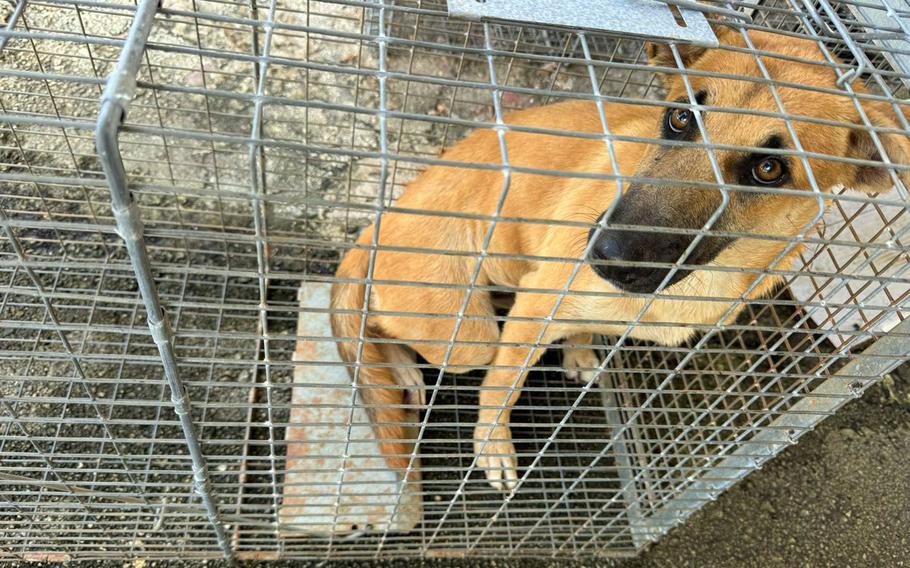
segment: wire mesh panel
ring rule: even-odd
[[[6,28],[0,35],[0,430],[0,558],[12,560],[122,558],[350,559],[482,556],[631,556],[786,446],[907,356],[908,291],[906,110],[909,6],[904,2],[736,2],[712,5],[722,55],[750,65],[691,69],[690,45],[649,38],[504,22],[475,22],[448,17],[444,1],[166,0],[161,4],[21,0],[2,7]],[[414,527],[351,526],[341,533],[310,534],[305,506],[292,521],[286,516],[290,445],[324,442],[306,436],[326,424],[306,423],[294,410],[321,407],[342,425],[339,482],[322,490],[338,521],[346,475],[368,476],[362,440],[352,439],[354,408],[319,402],[333,388],[365,405],[363,345],[439,349],[443,357],[385,361],[395,377],[421,375],[425,390],[406,383],[387,385],[410,415],[415,436],[394,469],[418,489],[422,512]],[[471,321],[501,329],[520,322],[578,329],[584,340],[540,334],[514,345],[489,341],[480,347],[550,348],[539,362],[508,367],[515,376],[533,366],[510,420],[518,466],[515,485],[492,487],[476,451],[478,410],[484,377],[502,371],[490,357],[465,366],[452,353],[473,341],[458,333]],[[299,304],[300,286],[350,282],[366,286],[364,310],[384,315],[372,294],[401,293],[410,322],[451,319],[445,337],[368,336],[367,324],[339,341],[358,346],[355,361],[319,361],[300,346],[332,338],[300,336],[298,323],[332,311]],[[624,224],[692,243],[669,260],[644,259],[644,270],[669,276],[653,290],[587,289],[572,282],[594,276],[591,252],[601,234]],[[716,199],[694,226],[657,222],[676,207],[657,201],[649,218],[617,222],[610,202],[573,201],[572,190],[626,196],[649,185]],[[398,200],[433,171],[488,180],[475,193],[491,196],[492,207],[473,209],[467,191],[455,210]],[[454,282],[437,273],[372,274],[391,250],[430,267],[435,257],[464,259],[468,278]],[[481,227],[468,242],[455,235],[441,248],[418,236],[410,248],[380,235],[408,215],[430,236],[458,223]],[[615,165],[643,147],[698,156],[668,175]],[[541,290],[483,266],[566,266],[568,277]],[[736,164],[757,152],[792,169],[778,184],[740,178]],[[585,298],[634,298],[636,313],[564,312],[558,305]],[[547,249],[533,236],[510,249],[499,236],[523,230],[581,235],[566,249]],[[708,319],[648,316],[648,306],[668,297],[681,313],[702,301],[722,306]],[[699,241],[750,242],[733,262],[696,261]],[[774,121],[776,142],[737,139],[752,116]],[[459,149],[470,132],[481,132],[497,148],[491,161]],[[459,304],[443,308],[412,300],[428,289],[457,290]],[[523,293],[546,297],[550,312],[526,317],[513,309]],[[533,177],[562,191],[528,196],[521,208],[508,199]],[[370,268],[354,279],[339,275],[341,258],[364,250]],[[736,106],[696,87],[705,82],[751,93]],[[566,103],[551,119],[528,122],[514,110]],[[313,378],[334,364],[353,380],[339,389]],[[573,160],[560,147],[597,147],[598,167]],[[825,79],[794,82],[780,68],[801,64]],[[689,138],[665,134],[682,115],[693,130]],[[684,86],[682,97],[669,100],[662,75]],[[653,341],[681,324],[691,331],[673,341]],[[812,58],[786,47],[796,40],[819,50]],[[758,249],[774,251],[761,267],[747,260]],[[114,151],[95,141],[112,124]],[[726,222],[725,211],[751,211],[740,224]],[[561,119],[571,113],[588,113],[583,128]],[[489,303],[486,313],[471,311],[472,294]],[[619,103],[640,122],[614,120]],[[111,73],[129,87],[104,91]],[[516,152],[521,144],[540,147],[532,159]],[[824,114],[832,100],[848,114]],[[822,109],[802,102],[824,94]],[[366,493],[363,506],[377,506],[379,497]],[[572,348],[598,357],[579,360]]]

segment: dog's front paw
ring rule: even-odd
[[[565,349],[563,353],[563,365],[565,369],[566,377],[584,384],[588,383],[593,379],[600,364],[600,361],[597,355],[592,349],[578,348]]]
[[[514,446],[511,440],[511,432],[509,428],[504,426],[494,427],[491,434],[490,427],[482,426],[475,427],[474,444],[475,453],[478,457],[478,467],[484,470],[489,483],[497,490],[515,489],[517,481],[517,459]]]
[[[397,383],[404,388],[404,404],[412,407],[411,410],[418,410],[417,406],[425,408],[427,403],[426,392],[427,391],[421,371],[415,368],[405,368],[393,368],[393,373],[396,377]]]

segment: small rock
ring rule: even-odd
[[[187,86],[195,87],[199,87],[204,86],[205,82],[204,76],[202,71],[195,70],[197,71],[192,71],[186,74],[184,78],[184,81]]]
[[[768,501],[763,501],[760,506],[761,510],[770,514],[772,514],[776,513],[776,511],[772,504]]]
[[[449,114],[449,109],[445,104],[440,102],[436,105],[434,109],[430,110],[427,114],[433,116],[443,116]]]
[[[850,428],[843,428],[838,431],[838,433],[841,437],[847,439],[854,439],[858,437],[857,432]]]

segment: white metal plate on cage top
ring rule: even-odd
[[[630,34],[679,40],[715,48],[719,43],[703,13],[680,8],[679,12],[685,24],[678,23],[668,4],[647,0],[448,0],[449,16],[480,20],[506,20]]]

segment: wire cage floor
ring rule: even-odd
[[[817,240],[816,258],[854,239],[853,222],[861,213],[882,217],[884,238],[856,249],[856,257],[875,268],[873,276],[842,278],[829,272],[811,276],[812,297],[797,299],[789,286],[749,304],[734,325],[713,327],[679,348],[629,340],[617,351],[605,337],[599,351],[613,353],[599,383],[586,386],[564,378],[559,349],[552,350],[532,373],[512,421],[522,468],[534,463],[520,489],[505,501],[474,466],[472,440],[481,372],[441,377],[425,368],[426,381],[436,391],[421,440],[423,521],[412,531],[320,537],[288,536],[280,524],[298,321],[297,291],[302,282],[331,282],[341,256],[382,207],[391,207],[409,182],[468,131],[495,125],[497,104],[505,111],[574,98],[596,98],[593,89],[612,100],[658,101],[663,91],[646,63],[643,39],[587,31],[587,54],[574,31],[528,24],[471,22],[449,18],[443,1],[165,0],[161,3],[96,0],[20,0],[0,7],[6,27],[0,36],[0,486],[0,560],[54,560],[148,558],[343,559],[482,556],[537,557],[631,556],[779,451],[907,356],[907,212],[892,200],[835,200],[842,221]],[[852,68],[864,61],[863,81],[891,100],[907,97],[908,7],[904,1],[801,2],[772,0],[723,5],[751,17],[751,29],[772,29],[817,39]],[[124,77],[127,112],[115,138],[126,186],[96,144],[107,79],[129,53],[136,86]],[[134,272],[143,253],[154,288],[152,305]],[[847,300],[827,302],[828,291],[847,287]],[[172,375],[181,381],[187,398],[172,394]],[[198,445],[188,448],[186,423],[191,423]],[[897,318],[889,335],[878,324]],[[160,305],[165,317],[149,321]]]

